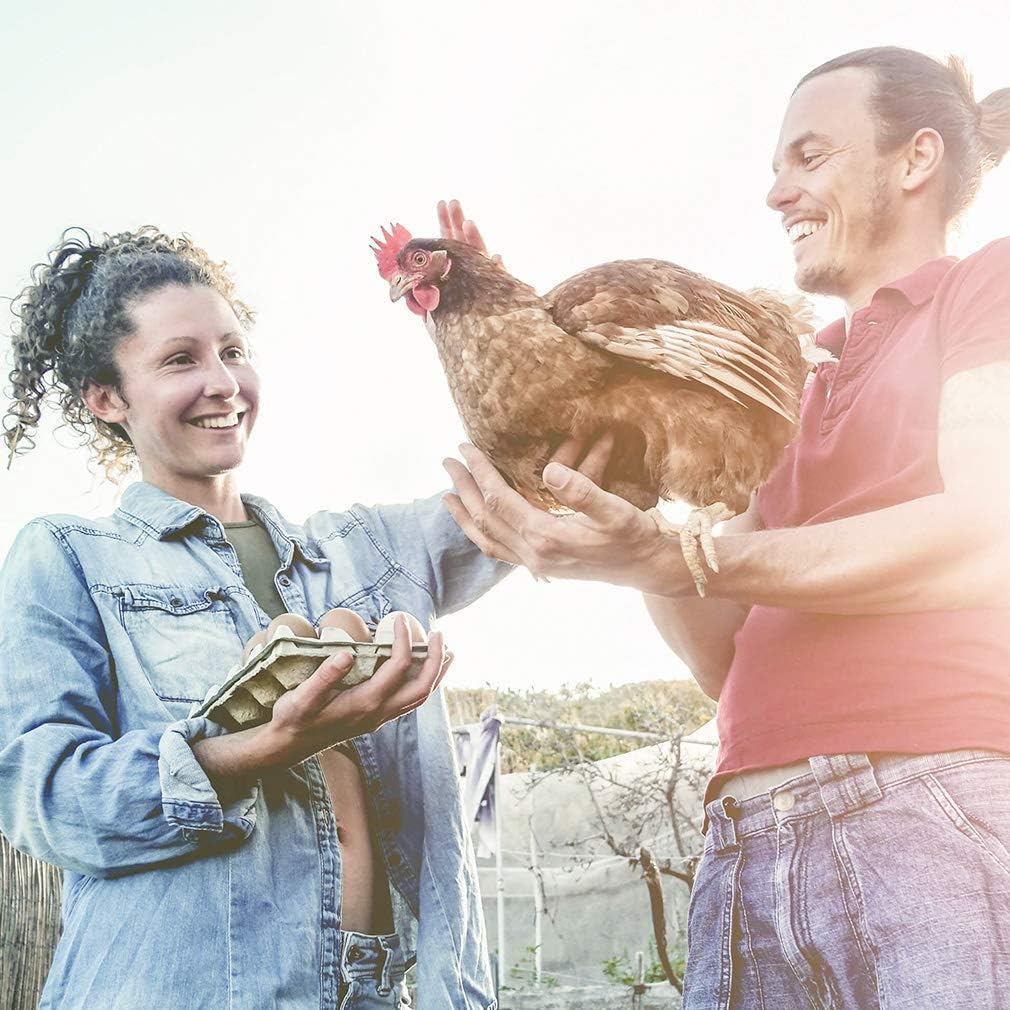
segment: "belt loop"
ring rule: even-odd
[[[384,996],[390,994],[392,987],[390,976],[390,968],[392,959],[393,949],[387,942],[386,936],[378,936],[378,943],[382,964],[377,989],[378,994]]]
[[[706,810],[713,843],[713,850],[716,854],[720,854],[738,846],[738,840],[736,830],[736,820],[739,815],[739,808],[735,799],[731,796],[711,801]]]
[[[812,772],[818,785],[823,803],[831,816],[840,816],[867,806],[881,799],[882,792],[876,778],[872,764],[867,754],[816,755],[809,759]]]

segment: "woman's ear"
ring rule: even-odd
[[[90,381],[82,390],[81,395],[82,400],[94,416],[110,424],[118,424],[125,427],[126,410],[127,404],[120,394],[111,386]]]

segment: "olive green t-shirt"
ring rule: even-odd
[[[226,535],[236,552],[245,584],[261,608],[272,618],[286,612],[287,608],[277,591],[274,581],[280,562],[276,549],[266,529],[256,519],[247,521],[224,523]]]

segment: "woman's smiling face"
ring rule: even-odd
[[[241,326],[229,302],[211,287],[172,285],[151,293],[130,308],[135,330],[116,348],[115,359],[121,376],[120,395],[108,387],[93,388],[86,393],[90,408],[107,422],[122,425],[131,439],[144,479],[171,493],[232,471],[241,463],[256,418],[259,396],[259,378],[249,359],[249,348]]]

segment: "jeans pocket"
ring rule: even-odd
[[[970,841],[975,849],[997,865],[1002,874],[1010,878],[1010,761],[993,760],[931,773],[925,777],[924,783],[936,805],[959,834]]]
[[[742,857],[739,847],[722,851],[717,855],[707,846],[693,885],[688,916],[688,960],[684,985],[684,1007],[693,1010],[729,1010],[733,981],[733,963],[732,950],[734,917],[737,913],[738,891]]]

